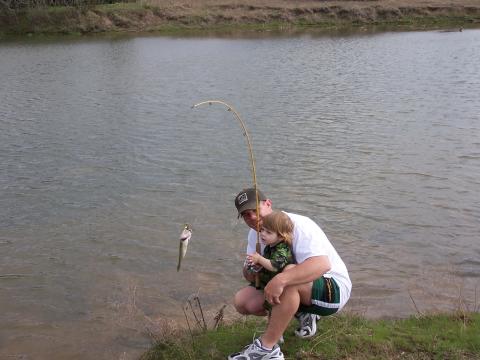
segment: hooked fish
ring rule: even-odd
[[[190,239],[192,234],[192,230],[189,224],[185,224],[183,229],[180,235],[179,254],[177,269],[177,273],[180,269],[182,260],[184,257],[187,251],[188,243]]]

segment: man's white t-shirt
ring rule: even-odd
[[[290,218],[294,224],[294,234],[292,246],[292,250],[296,263],[301,263],[310,257],[326,255],[331,263],[331,269],[323,276],[334,278],[340,289],[340,302],[339,311],[346,303],[350,296],[352,284],[346,267],[343,261],[322,230],[314,221],[307,217],[296,214],[285,212]],[[256,230],[250,229],[248,236],[247,254],[255,253],[257,238]],[[260,241],[262,254],[265,246]]]

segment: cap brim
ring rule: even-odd
[[[242,212],[246,211],[247,210],[256,210],[256,201],[254,202],[248,202],[242,205],[238,211],[238,218],[241,217]]]

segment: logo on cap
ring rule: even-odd
[[[237,197],[238,205],[240,205],[246,202],[248,199],[247,193],[243,193],[241,194]]]

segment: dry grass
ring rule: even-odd
[[[228,304],[220,304],[213,307],[206,308],[202,305],[199,292],[194,293],[184,300],[183,304],[179,301],[177,313],[183,312],[184,317],[167,318],[153,315],[149,316],[145,311],[145,294],[141,293],[138,288],[137,281],[132,278],[126,276],[119,280],[120,292],[113,297],[109,302],[110,306],[111,323],[113,328],[120,329],[124,332],[148,337],[153,343],[160,342],[171,341],[176,339],[181,335],[187,333],[192,335],[201,332],[205,332],[209,330],[214,330],[226,324],[230,324],[238,321],[242,317],[235,312],[232,305]],[[159,304],[159,310],[163,305]]]
[[[433,274],[428,273],[412,282],[409,287],[408,292],[414,308],[417,315],[422,316],[447,312],[454,313],[461,317],[465,314],[478,312],[480,309],[478,294],[480,283],[472,280],[468,280],[458,275],[455,266],[446,266],[443,270]],[[423,285],[422,278],[428,279],[428,286]]]
[[[413,21],[410,19],[439,18],[460,18],[464,16],[467,21],[479,22],[480,12],[480,2],[476,0],[455,1],[441,0],[415,0],[339,1],[299,0],[295,1],[279,0],[246,0],[242,1],[234,0],[206,0],[202,1],[188,0],[141,0],[146,4],[158,7],[169,21],[187,24],[192,23],[209,26],[223,24],[253,24],[277,22],[286,24],[331,25],[338,25],[342,23],[359,23],[364,24],[381,22],[404,21]],[[474,20],[467,18],[474,15]]]
[[[0,33],[32,33],[77,32],[81,33],[115,31],[182,31],[186,29],[203,29],[208,30],[221,28],[262,30],[309,26],[320,28],[339,28],[351,26],[387,25],[414,28],[426,28],[479,26],[480,22],[480,0],[451,1],[445,0],[418,0],[339,1],[301,0],[294,1],[280,0],[257,0],[137,0],[136,4],[118,4],[80,9],[67,9],[49,8],[17,14],[13,16],[2,16],[0,11]]]
[[[437,6],[480,6],[478,0],[421,0],[339,0],[335,1],[327,0],[244,0],[187,0],[143,0],[140,2],[162,7],[182,7],[199,8],[223,6],[240,7],[263,7],[286,8],[292,9],[297,8],[317,6],[341,6],[345,7],[364,6],[379,6],[392,7],[409,6],[414,7]]]
[[[332,9],[332,11],[343,9],[348,11],[353,10],[363,11],[374,8],[379,10],[386,9],[401,9],[405,8],[417,10],[423,10],[436,11],[442,9],[457,9],[461,11],[467,7],[476,8],[480,8],[480,2],[477,0],[452,1],[446,0],[347,0],[340,1],[320,0],[298,0],[294,1],[288,0],[205,0],[201,1],[195,0],[141,0],[141,4],[146,4],[168,10],[174,10],[180,13],[197,13],[203,11],[220,11],[227,12],[232,11],[239,12],[239,16],[250,14],[255,12],[290,11],[301,13],[302,11],[311,13],[325,9]]]

